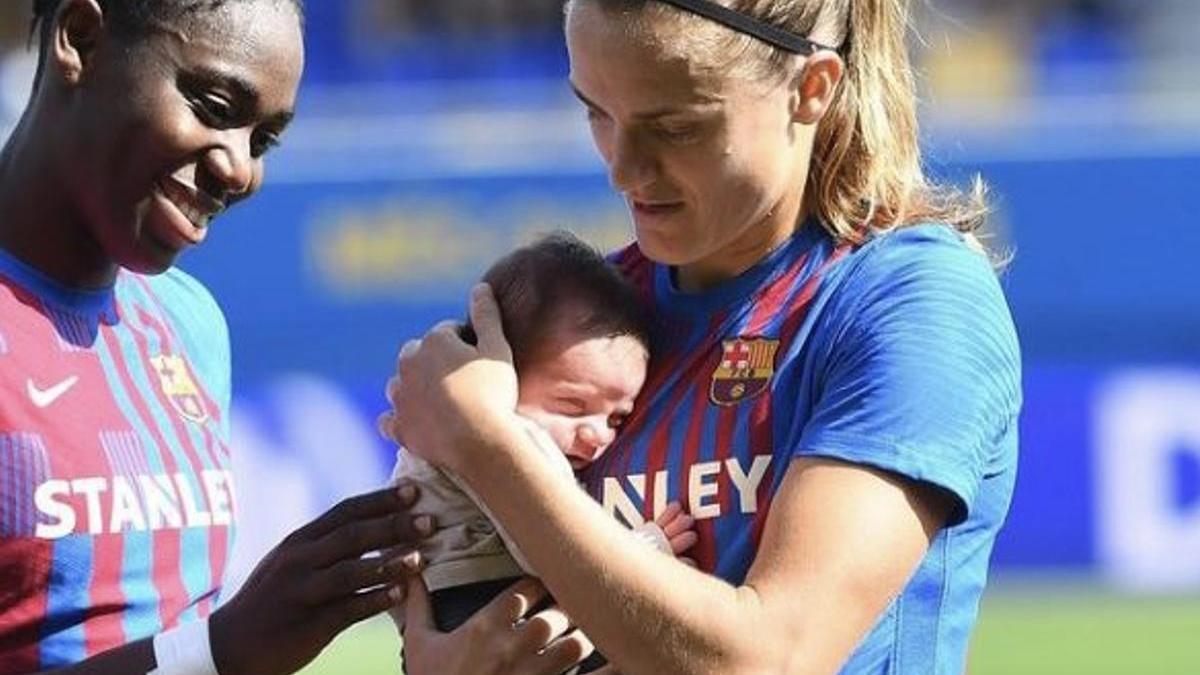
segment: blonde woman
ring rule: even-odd
[[[1020,393],[1018,340],[992,266],[973,234],[987,213],[978,190],[968,195],[937,186],[924,176],[917,140],[913,76],[906,50],[907,2],[893,0],[570,0],[565,13],[572,85],[586,109],[596,145],[635,222],[636,242],[613,259],[641,289],[658,322],[650,375],[638,404],[607,455],[583,475],[595,501],[550,476],[521,432],[514,410],[516,382],[495,306],[485,287],[471,297],[479,347],[464,345],[449,324],[404,347],[389,393],[395,408],[382,422],[389,433],[465,479],[512,534],[561,608],[519,621],[537,590],[526,586],[456,634],[436,634],[420,624],[426,610],[420,584],[410,583],[409,673],[447,672],[560,672],[592,642],[624,673],[961,673],[994,541],[1006,514],[1014,485]],[[629,520],[649,519],[671,499],[687,504],[698,525],[697,570],[634,545],[605,510]]]

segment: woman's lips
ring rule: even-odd
[[[210,220],[223,210],[224,205],[217,200],[192,186],[185,183],[173,177],[169,177],[159,182],[158,189],[197,230],[202,230],[207,227]]]
[[[168,197],[161,189],[154,194],[163,216],[151,220],[151,232],[158,241],[169,248],[178,251],[189,246],[193,246],[202,242],[207,232],[207,227],[197,227],[181,205]]]
[[[660,201],[654,202],[650,201],[630,200],[631,207],[635,214],[643,216],[656,217],[661,217],[670,215],[680,210],[684,207],[684,203],[676,201],[672,202]]]
[[[169,248],[176,250],[200,244],[205,238],[210,220],[223,209],[224,205],[219,201],[194,187],[174,177],[166,177],[156,185],[155,196],[160,202],[165,217],[155,221],[155,234],[157,239]]]

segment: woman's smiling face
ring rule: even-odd
[[[70,113],[82,118],[67,172],[76,206],[92,238],[113,264],[144,273],[160,272],[171,266],[179,252],[204,240],[211,220],[226,208],[256,191],[263,182],[265,153],[275,144],[292,117],[303,64],[301,19],[292,3],[263,0],[246,0],[191,15],[177,26],[152,26],[145,34],[127,39],[106,31],[103,42],[91,52],[70,95]]]

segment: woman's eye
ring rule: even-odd
[[[602,123],[608,120],[608,116],[601,111],[591,106],[586,106],[586,116],[589,123],[594,124]]]
[[[235,112],[232,105],[222,97],[210,94],[196,96],[195,104],[209,123],[218,126],[223,126],[232,122],[235,116]]]
[[[257,158],[264,155],[273,148],[277,147],[280,143],[280,139],[278,135],[273,133],[262,131],[258,131],[253,134],[251,138],[251,155]]]
[[[658,132],[660,136],[668,140],[675,141],[687,141],[696,137],[696,129],[694,125],[688,124],[686,125],[663,125],[658,128]]]

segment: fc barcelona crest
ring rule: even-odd
[[[175,355],[162,355],[151,358],[151,362],[159,377],[162,392],[180,415],[196,423],[202,423],[208,419],[208,412],[199,389],[191,377],[187,364],[183,358]]]
[[[723,340],[721,360],[713,373],[709,396],[713,403],[723,406],[732,406],[757,396],[767,389],[774,372],[775,355],[779,344],[779,340],[760,338]]]

